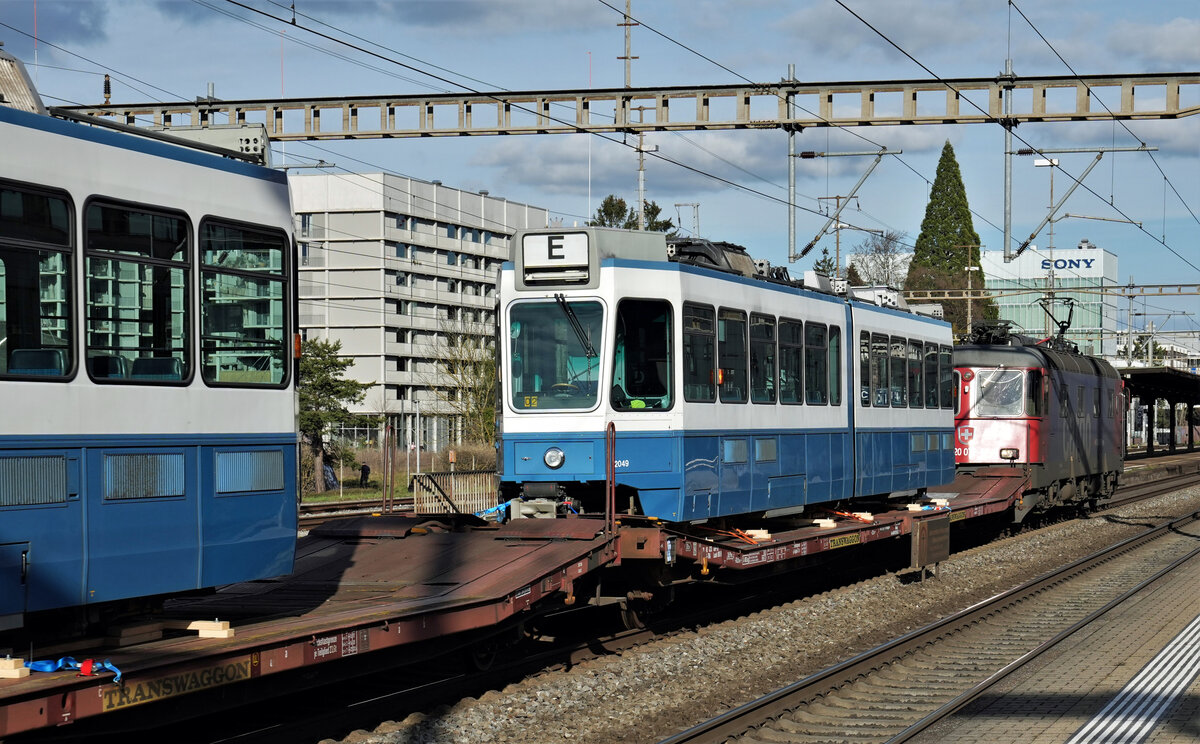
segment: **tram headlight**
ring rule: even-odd
[[[999,452],[1000,458],[1004,460],[1016,460],[1019,456],[1019,448],[1001,448]]]
[[[547,449],[544,455],[544,462],[549,469],[557,469],[561,467],[565,461],[565,453],[560,449],[556,447],[552,447]]]

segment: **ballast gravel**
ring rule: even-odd
[[[371,732],[357,731],[342,740],[343,744],[454,744],[572,742],[654,742],[912,630],[962,609],[1172,517],[1200,510],[1200,488],[1190,488],[1086,519],[1071,520],[953,555],[941,564],[939,579],[922,582],[902,581],[903,574],[888,574],[728,621],[640,646],[617,655],[588,661],[567,670],[554,671],[431,712],[382,723]]]

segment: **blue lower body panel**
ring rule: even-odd
[[[180,437],[31,440],[0,439],[0,586],[9,586],[16,570],[22,591],[18,601],[8,591],[0,612],[29,612],[182,591],[286,574],[292,570],[297,522],[295,435],[287,433],[279,435]]]

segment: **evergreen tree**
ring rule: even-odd
[[[866,281],[861,276],[852,262],[848,267],[846,279],[849,286],[866,286]]]
[[[363,423],[364,417],[349,413],[345,406],[361,401],[372,384],[343,379],[344,372],[353,364],[353,360],[339,357],[342,342],[313,339],[302,342],[298,383],[299,403],[299,430],[307,441],[313,458],[315,490],[318,494],[325,490],[324,466],[325,458],[324,431],[329,425],[339,423]]]
[[[613,195],[609,195],[603,199],[593,219],[587,222],[588,226],[609,227],[634,230],[638,228],[638,214],[636,210],[630,209],[625,200]],[[675,227],[670,219],[660,219],[661,207],[654,201],[644,203],[646,231],[652,231],[673,233]]]
[[[967,284],[967,266],[980,266],[980,240],[975,231],[960,171],[951,144],[947,139],[943,149],[904,288],[910,290],[966,289]],[[955,333],[962,334],[966,332],[967,303],[963,300],[943,300],[943,307],[946,320],[952,323]],[[975,300],[972,309],[975,316],[981,318],[998,318],[998,308],[994,299]],[[982,289],[985,280],[981,271],[975,271],[970,278],[971,289]]]
[[[832,277],[836,276],[836,265],[833,258],[830,256],[827,248],[823,248],[821,258],[815,261],[813,265],[813,271],[828,277]]]

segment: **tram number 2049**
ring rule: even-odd
[[[615,459],[614,462],[614,468],[628,468],[631,462],[627,459]]]

